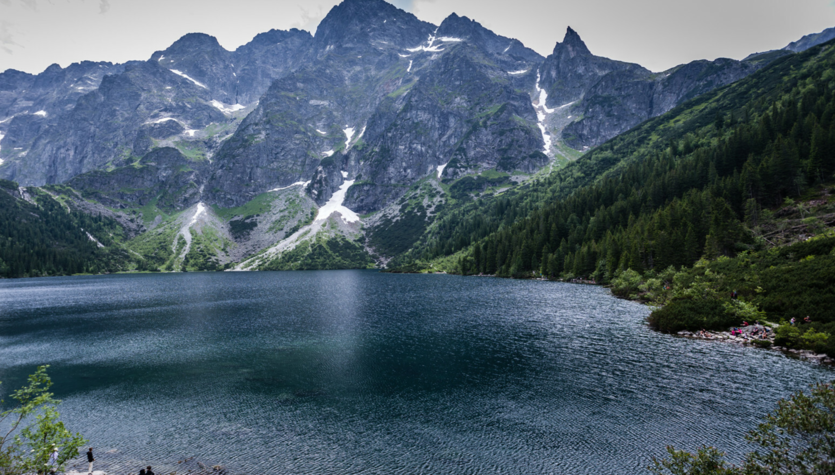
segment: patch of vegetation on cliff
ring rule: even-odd
[[[231,243],[219,235],[216,230],[207,226],[203,226],[199,232],[193,229],[190,229],[192,240],[189,250],[182,263],[182,269],[188,271],[216,271],[224,269],[217,257],[222,252],[224,252]]]
[[[374,262],[362,246],[341,236],[333,237],[326,237],[319,234],[315,239],[303,242],[291,250],[284,252],[277,258],[259,267],[259,270],[326,270],[349,269],[364,269],[373,267]]]
[[[393,256],[407,251],[419,238],[423,233],[428,225],[426,211],[422,206],[416,207],[410,207],[405,204],[400,207],[400,214],[396,218],[386,217],[374,229],[369,238],[368,243],[374,250],[386,256]]]
[[[258,195],[248,202],[241,206],[232,208],[221,208],[216,205],[212,205],[212,209],[217,216],[225,220],[230,220],[235,217],[246,218],[252,216],[259,215],[268,212],[271,208],[273,203],[279,196],[273,192],[266,192]]]
[[[174,240],[178,236],[179,228],[175,222],[180,213],[178,213],[165,219],[159,226],[138,236],[126,244],[127,248],[142,257],[137,262],[137,270],[142,271],[156,271],[170,269],[175,255],[173,250]]]

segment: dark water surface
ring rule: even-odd
[[[701,443],[716,445],[736,457],[746,449],[742,438],[783,396],[834,375],[828,368],[790,359],[773,352],[669,337],[651,332],[643,322],[649,310],[640,304],[615,299],[603,288],[547,282],[427,275],[388,275],[367,271],[167,274],[33,279],[0,282],[0,378],[3,392],[20,385],[38,364],[49,363],[62,413],[71,428],[82,431],[99,451],[100,466],[118,474],[150,464],[170,472],[179,460],[192,456],[208,464],[223,464],[237,474],[641,474],[653,455],[663,455],[666,444],[694,450]]]

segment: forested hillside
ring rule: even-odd
[[[767,247],[760,228],[771,209],[832,178],[835,162],[833,151],[835,102],[835,50],[829,42],[799,55],[788,56],[744,80],[693,100],[606,143],[563,170],[512,195],[497,198],[439,223],[422,248],[418,246],[410,258],[421,262],[466,249],[456,257],[454,271],[466,274],[480,273],[524,277],[541,274],[552,277],[584,277],[606,282],[621,270],[632,269],[640,272],[672,266],[690,266],[702,257],[734,256],[742,251]]]
[[[124,231],[114,219],[71,210],[41,189],[23,191],[13,182],[0,179],[0,277],[29,277],[86,273],[112,272],[123,269],[127,257],[125,251],[110,246]]]

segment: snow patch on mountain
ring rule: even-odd
[[[536,89],[538,97],[538,101],[532,104],[536,111],[538,122],[537,124],[541,131],[544,143],[543,153],[550,157],[549,155],[552,145],[552,139],[547,130],[545,121],[549,115],[554,113],[555,109],[549,109],[546,104],[547,98],[547,93],[540,85],[540,74],[538,71],[537,74]]]
[[[448,161],[446,164],[440,165],[436,167],[437,171],[437,176],[439,180],[443,177],[442,176],[444,170],[447,166],[449,163]]]
[[[349,223],[361,221],[359,216],[353,211],[343,205],[347,191],[355,182],[355,180],[343,181],[343,183],[326,204],[319,209],[319,214],[316,221],[324,221],[334,213],[339,213],[344,221]],[[345,177],[347,173],[343,172]]]
[[[203,89],[208,89],[208,87],[207,86],[192,78],[186,74],[178,70],[174,69],[170,69],[170,71],[190,81],[200,87],[205,88]]]
[[[180,271],[179,267],[184,259],[188,254],[192,243],[191,228],[197,224],[198,220],[206,211],[206,207],[203,202],[199,202],[196,207],[195,211],[191,218],[188,222],[183,224],[177,234],[172,245],[172,250],[176,252],[179,237],[182,236],[186,244],[181,252],[178,256],[177,263],[177,269],[174,271]]]
[[[354,134],[355,129],[352,127],[348,127],[343,130],[345,134],[347,138],[346,137],[345,147],[346,151],[347,151],[350,145],[350,143]]]
[[[310,181],[304,182],[300,181],[284,187],[274,188],[276,189],[269,190],[269,192],[275,192],[291,188],[295,186],[300,186],[305,187],[310,184]]]
[[[225,114],[231,114],[238,111],[246,108],[246,106],[240,104],[236,104],[229,106],[216,100],[212,100],[210,104]]]
[[[440,47],[440,45],[435,46],[436,36],[438,29],[436,28],[435,32],[430,35],[427,41],[427,45],[422,45],[415,48],[407,48],[407,51],[412,52],[439,52],[443,51]]]
[[[161,118],[154,120],[150,120],[145,122],[145,125],[149,125],[162,123],[168,121],[173,121],[177,122],[184,127],[186,127],[186,125],[180,120],[175,118],[167,117],[163,117],[165,118]]]
[[[205,205],[201,202],[199,202],[197,206],[197,210],[193,217],[192,218],[189,224],[189,228],[190,227],[194,226],[197,222],[198,218],[204,213],[206,209]]]

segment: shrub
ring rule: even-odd
[[[620,297],[628,298],[639,291],[642,280],[641,274],[631,269],[628,269],[615,276],[611,283],[612,288],[611,289],[613,294]]]
[[[704,330],[723,330],[733,326],[741,325],[742,319],[735,315],[728,312],[722,301],[715,299],[703,299],[679,298],[671,301],[665,306],[652,312],[648,318],[648,322],[652,328],[662,332],[673,333],[684,330],[693,331]]]

